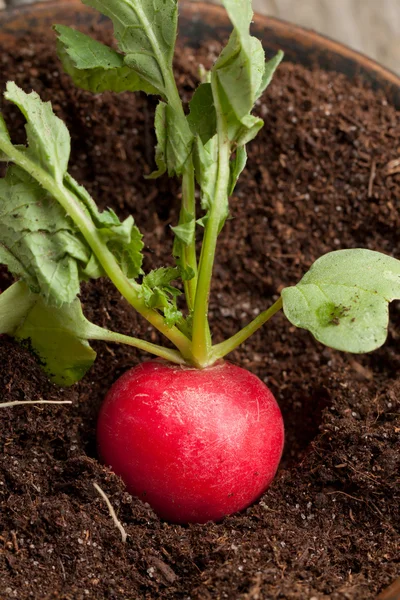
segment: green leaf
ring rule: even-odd
[[[8,130],[5,122],[3,117],[1,113],[0,114],[0,138],[2,138],[8,141],[10,141],[10,138]]]
[[[190,245],[194,241],[195,237],[195,220],[193,216],[188,215],[184,222],[178,225],[171,228],[178,240],[186,246]]]
[[[170,328],[182,319],[182,313],[177,309],[176,302],[177,297],[181,294],[180,290],[172,286],[170,283],[180,277],[180,268],[165,267],[157,269],[152,271],[147,275],[143,279],[141,287],[141,296],[148,308],[157,309],[162,311],[166,320],[166,323]]]
[[[142,265],[143,257],[142,252],[144,245],[142,241],[142,236],[139,230],[134,223],[133,217],[129,216],[124,222],[117,225],[112,225],[107,228],[101,229],[100,233],[102,237],[106,242],[109,249],[112,252],[125,275],[129,278],[136,279],[142,272]]]
[[[271,82],[276,70],[282,61],[284,57],[284,53],[280,50],[279,50],[276,55],[266,62],[265,68],[260,87],[257,92],[256,96],[257,100],[264,92]]]
[[[196,179],[201,189],[201,205],[204,210],[208,211],[211,207],[214,198],[215,186],[218,170],[218,136],[216,135],[205,144],[202,143],[201,139],[198,135],[195,142],[194,160]]]
[[[182,314],[176,307],[176,306],[170,304],[164,308],[164,313],[165,321],[168,327],[172,327],[182,319]]]
[[[158,90],[125,64],[123,56],[111,48],[74,29],[61,25],[53,26],[58,35],[57,44],[58,55],[63,64],[64,70],[70,75],[77,86],[94,93],[100,93],[106,91],[118,92],[131,91],[143,91],[149,94],[159,94]]]
[[[283,55],[280,51],[276,57],[266,63],[263,49],[260,41],[250,35],[250,26],[253,15],[251,4],[251,0],[222,0],[233,24],[234,28],[227,45],[222,51],[212,70],[215,93],[219,97],[213,99],[227,127],[229,139],[238,146],[244,145],[254,138],[263,125],[262,120],[250,114],[256,101],[269,83],[275,70],[282,59]]]
[[[170,176],[181,175],[192,149],[193,137],[177,96],[176,86],[172,70],[172,64],[177,28],[177,0],[82,0],[85,4],[98,10],[113,21],[115,35],[120,49],[124,56],[78,32],[62,26],[55,27],[59,34],[59,51],[66,69],[80,86],[93,91],[101,91],[108,89],[115,91],[129,90],[131,91],[142,90],[148,93],[158,93],[168,102],[159,104],[156,114],[156,129],[157,141],[156,158],[157,170],[149,178],[156,178],[167,171]]]
[[[166,105],[166,144],[165,151],[166,163],[169,176],[177,175],[178,176],[182,175],[185,165],[192,151],[193,139],[189,128],[183,127],[179,116],[170,105]]]
[[[6,142],[10,142],[10,138],[8,130],[2,114],[0,112],[0,139],[2,139],[6,141]],[[0,150],[0,162],[8,161],[8,158],[6,154]]]
[[[139,230],[136,226],[132,217],[130,216],[122,223],[112,209],[108,209],[104,211],[100,212],[96,204],[86,190],[81,186],[68,174],[64,180],[68,188],[85,207],[107,245],[108,249],[112,251],[125,275],[130,278],[135,279],[142,273],[141,267],[143,260],[142,250],[143,248],[142,236]],[[87,277],[94,278],[103,275],[102,269],[96,258],[92,255],[91,259],[84,272]]]
[[[100,68],[106,70],[118,69],[124,65],[123,56],[111,48],[72,28],[62,25],[54,25],[53,27],[58,36],[58,40],[63,46],[76,67],[80,70],[91,70]]]
[[[189,104],[190,109],[190,113],[187,118],[190,127],[193,134],[199,136],[204,146],[217,132],[216,115],[211,85],[210,83],[202,83],[196,90]]]
[[[155,114],[155,129],[157,140],[155,159],[157,167],[157,170],[153,171],[150,175],[145,178],[149,179],[155,179],[161,176],[167,171],[166,157],[167,147],[167,124],[166,109],[167,105],[163,102],[159,102]]]
[[[70,153],[70,136],[65,124],[54,114],[50,102],[42,102],[39,96],[34,92],[27,94],[13,82],[8,82],[5,98],[17,105],[27,120],[26,129],[29,148],[27,149],[27,153],[30,158],[53,176],[56,181],[61,182],[67,170]]]
[[[261,119],[252,115],[248,115],[248,116],[242,119],[240,126],[234,127],[234,136],[236,143],[237,147],[240,147],[246,145],[256,137],[263,126],[265,122]]]
[[[86,243],[60,205],[32,178],[20,168],[14,166],[9,168],[5,178],[0,181],[0,262],[7,265],[13,274],[23,279],[33,292],[41,294],[46,301],[55,306],[60,306],[64,303],[70,303],[79,292],[80,272],[90,260],[91,252]]]
[[[92,198],[85,188],[79,185],[71,175],[67,173],[64,179],[64,184],[65,186],[85,208],[97,227],[108,227],[114,225],[120,225],[120,221],[118,217],[111,208],[101,212]]]
[[[6,290],[0,297],[0,333],[6,333],[29,346],[38,357],[43,368],[51,380],[58,385],[69,386],[80,380],[91,366],[96,358],[96,354],[91,348],[87,340],[90,335],[91,324],[84,318],[78,298],[61,309],[48,306],[39,295],[32,294],[23,282],[18,282]]]
[[[153,172],[148,178],[155,179],[167,171],[170,177],[182,175],[186,163],[191,153],[193,143],[193,139],[189,127],[182,127],[181,117],[174,110],[171,106],[161,101],[157,106],[155,118],[155,126],[157,139],[156,156],[157,171]]]
[[[247,154],[245,146],[239,146],[236,152],[235,158],[231,161],[230,168],[230,180],[228,196],[232,195],[239,177],[245,167],[247,160]]]
[[[196,220],[196,223],[203,228],[205,228],[208,220],[209,218],[209,213],[207,213],[207,214],[200,218]]]
[[[143,278],[143,285],[147,286],[151,289],[158,287],[163,287],[168,286],[171,282],[179,277],[179,269],[172,267],[162,267],[164,268],[159,268],[152,271]]]
[[[216,78],[220,104],[222,108],[227,122],[230,127],[230,136],[233,142],[236,137],[236,129],[241,125],[247,125],[243,120],[248,116],[253,108],[259,90],[262,84],[265,67],[265,57],[260,41],[250,35],[250,26],[253,15],[251,7],[251,0],[224,0],[223,2],[234,28],[227,45],[222,51],[212,70],[213,77]]]
[[[249,30],[251,19],[242,22],[240,30],[235,28],[226,47],[222,51],[213,68],[213,72],[217,75],[219,84],[224,92],[235,115],[239,121],[244,117],[249,114],[252,109],[262,82],[265,65],[264,51],[259,40],[250,36]],[[244,0],[243,6],[249,3]]]
[[[185,248],[195,242],[195,233],[196,221],[192,214],[182,208],[180,216],[180,224],[171,228],[175,235],[173,246],[173,253],[180,277],[184,281],[188,281],[193,278],[195,274],[193,269],[185,265]]]
[[[6,178],[0,182],[0,261],[7,265],[13,274],[23,279],[34,293],[40,293],[50,305],[60,307],[63,303],[70,304],[80,290],[80,281],[104,275],[102,267],[85,240],[64,209],[29,175],[22,168],[14,166],[8,170]],[[29,148],[13,146],[13,155],[16,162],[15,149],[21,158],[20,164],[25,167],[27,157],[31,163],[37,164],[55,179],[54,186],[80,204],[98,230],[127,277],[134,278],[141,274],[142,248],[141,234],[130,217],[122,224],[112,210],[100,212],[90,195],[66,171],[69,153],[69,135],[64,125],[52,112],[51,105],[43,103],[37,95],[27,95],[13,84],[9,84],[7,97],[19,106],[28,120],[27,127]],[[11,145],[5,125],[3,120],[0,126],[0,142],[4,141],[5,154]],[[54,135],[49,131],[54,127]],[[63,145],[66,138],[68,143]]]
[[[295,287],[286,288],[282,291],[283,307],[286,316],[296,326],[309,330],[317,340],[330,347],[348,352],[357,353],[369,352],[381,346],[386,341],[388,322],[388,303],[395,299],[400,299],[400,261],[380,253],[364,249],[355,249],[332,252],[318,259],[309,271]]]
[[[106,274],[103,268],[98,260],[94,254],[92,254],[89,261],[83,269],[81,269],[81,280],[88,281],[91,279],[95,279],[106,276]]]
[[[17,330],[29,312],[38,300],[38,296],[31,293],[26,285],[22,282],[16,282],[0,295],[0,334],[7,334],[13,337]]]
[[[148,87],[144,90],[152,93],[157,92],[168,102],[158,105],[155,124],[157,139],[156,158],[157,170],[148,177],[155,179],[167,171],[170,176],[181,176],[192,149],[193,138],[179,99],[172,69],[172,65],[177,29],[178,7],[177,0],[83,0],[84,4],[96,9],[112,20],[116,39],[120,50],[124,53],[123,60],[124,65],[135,72],[141,82],[145,81]],[[78,50],[71,60],[80,60],[82,65],[93,64],[98,65],[87,54],[93,50],[99,55],[103,66],[105,52],[104,47],[94,46],[79,36],[78,42],[76,36],[71,40],[74,34],[69,33],[68,41],[75,49],[78,43]],[[120,55],[115,52],[112,56],[114,68]],[[143,84],[135,84],[136,89],[144,89]],[[106,60],[112,58],[108,52]]]
[[[177,29],[177,0],[83,0],[83,3],[96,9],[113,21],[115,35],[120,49],[125,55],[125,63],[139,75],[158,90],[162,95],[166,95],[166,87],[165,74],[166,66],[171,68]]]
[[[209,212],[215,199],[215,188],[218,171],[218,135],[214,135],[204,146],[199,136],[196,138],[195,145],[194,160],[196,179],[200,186],[201,194],[201,208],[206,211],[205,215],[196,221],[200,226],[204,227],[209,217]],[[221,231],[226,220],[229,215],[229,211],[228,194],[223,198],[219,198],[221,214],[219,226],[219,232]]]

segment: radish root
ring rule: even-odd
[[[122,541],[125,543],[127,539],[127,534],[124,528],[121,523],[118,519],[114,509],[109,499],[105,493],[102,489],[97,483],[93,483],[93,485],[96,490],[104,500],[108,508],[111,517],[115,525],[119,530],[121,534]]]
[[[33,404],[31,405],[50,404],[72,404],[72,401],[55,401],[39,400],[35,401],[27,400],[25,401],[14,401],[2,403],[0,403],[0,408],[12,407],[15,406]]]

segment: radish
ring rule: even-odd
[[[252,112],[282,59],[282,51],[267,61],[261,43],[249,34],[252,14],[251,0],[222,0],[233,26],[232,35],[209,72],[199,66],[199,84],[186,110],[178,91],[172,67],[178,14],[177,0],[84,0],[85,4],[99,10],[113,22],[118,51],[66,26],[56,25],[58,52],[65,69],[79,87],[94,92],[143,92],[160,97],[155,113],[156,169],[147,178],[154,179],[167,173],[182,180],[181,208],[178,221],[172,228],[174,265],[143,272],[143,238],[131,215],[122,222],[111,208],[101,212],[90,195],[68,172],[71,141],[66,126],[34,92],[28,94],[10,81],[4,97],[18,107],[26,119],[27,147],[13,144],[4,119],[0,114],[0,160],[8,163],[7,174],[0,182],[0,259],[18,280],[0,296],[0,334],[7,334],[31,347],[51,380],[65,387],[82,379],[97,357],[89,342],[95,340],[125,344],[154,355],[165,362],[148,362],[122,376],[107,395],[98,423],[99,452],[105,462],[121,475],[130,491],[149,502],[162,518],[178,522],[217,520],[252,503],[270,484],[278,465],[284,441],[281,415],[272,394],[255,376],[222,360],[282,309],[291,323],[308,330],[326,346],[350,352],[368,352],[383,344],[387,335],[389,301],[400,297],[400,261],[367,249],[339,250],[319,258],[296,286],[284,288],[271,305],[231,338],[214,344],[209,317],[209,301],[218,237],[229,215],[229,199],[247,162],[246,145],[254,139],[264,122]],[[81,282],[107,276],[127,302],[169,342],[163,346],[99,327],[85,318],[79,296]],[[202,236],[200,255],[195,241]],[[185,302],[177,303],[183,293]]]
[[[259,497],[272,481],[279,463],[283,446],[283,422],[279,408],[270,390],[253,374],[228,362],[221,361],[203,370],[152,361],[132,369],[119,378],[109,391],[101,410],[98,423],[98,441],[100,453],[105,463],[121,476],[130,492],[150,504],[160,517],[176,523],[216,521],[227,515],[247,507]]]

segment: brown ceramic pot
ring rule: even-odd
[[[376,89],[382,89],[393,104],[400,110],[400,77],[371,59],[343,45],[307,29],[273,18],[256,15],[253,26],[253,34],[262,40],[267,55],[271,55],[279,49],[283,50],[288,60],[309,67],[317,66],[326,71],[335,71],[343,74],[350,79],[359,76]],[[55,23],[63,23],[79,27],[101,26],[105,28],[111,27],[108,20],[81,4],[80,0],[53,1],[26,6],[21,6],[0,12],[0,34],[3,40],[12,39],[33,30],[47,30]],[[192,3],[188,0],[181,0],[180,5],[180,32],[187,39],[187,45],[194,48],[208,39],[220,41],[226,40],[231,29],[224,11],[221,7],[204,3]],[[400,600],[400,578],[382,592],[377,600]]]
[[[369,58],[343,45],[311,31],[274,18],[256,15],[252,32],[261,39],[268,54],[272,54],[279,48],[284,51],[288,60],[310,67],[316,65],[327,71],[341,72],[351,79],[358,75],[377,89],[384,89],[387,97],[400,109],[400,77]],[[80,25],[90,26],[101,22],[105,28],[110,26],[106,19],[80,3],[80,0],[63,0],[36,4],[7,10],[0,14],[0,28],[2,37],[19,35],[40,28],[49,28],[54,22],[71,24],[79,28]],[[180,4],[180,31],[187,38],[188,44],[193,47],[207,39],[224,40],[229,35],[230,27],[225,12],[221,7],[204,3],[192,3],[188,0],[183,0]]]

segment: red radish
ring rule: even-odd
[[[159,361],[151,361],[140,365],[124,374],[111,388],[101,409],[98,424],[98,441],[100,454],[105,463],[121,476],[130,492],[149,503],[160,517],[175,523],[204,522],[216,520],[247,507],[259,497],[271,483],[280,461],[284,438],[283,422],[279,408],[271,392],[255,375],[228,362],[220,362],[203,370],[175,365]]]

